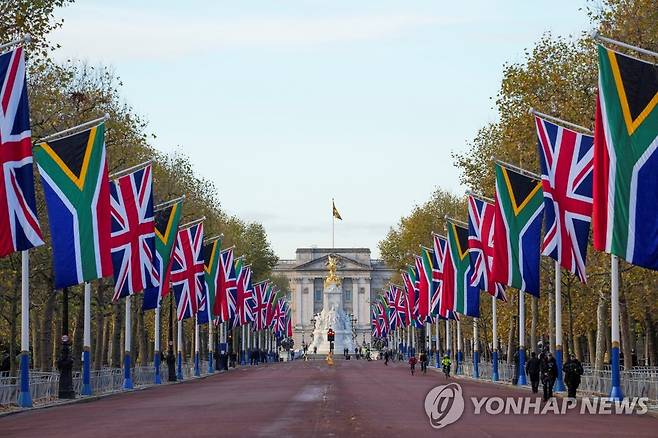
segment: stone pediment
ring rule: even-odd
[[[363,263],[347,257],[337,254],[333,254],[333,257],[338,260],[337,265],[337,272],[355,270],[372,270],[370,264]],[[329,254],[328,254],[315,259],[295,266],[294,270],[313,271],[327,271],[328,269],[327,265]]]

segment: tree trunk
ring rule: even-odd
[[[43,312],[43,316],[41,328],[40,351],[39,368],[45,371],[49,371],[52,369],[53,345],[52,333],[53,325],[53,318],[57,296],[59,296],[51,289],[49,289]]]
[[[112,355],[111,366],[115,368],[122,368],[122,357],[121,336],[123,321],[123,308],[117,303],[113,303],[114,319],[113,323],[112,346]]]
[[[595,330],[590,329],[587,333],[588,358],[590,364],[594,364],[596,360],[596,334]]]
[[[94,347],[94,369],[98,370],[101,369],[104,362],[103,357],[103,353],[107,346],[104,336],[105,320],[105,286],[103,281],[101,280],[97,288],[96,299],[97,304],[96,309],[96,333]]]
[[[620,285],[619,297],[620,317],[620,333],[621,347],[623,354],[623,364],[625,369],[630,369],[632,366],[632,352],[633,348],[629,326],[629,318],[624,286]]]
[[[531,318],[530,341],[530,351],[534,351],[537,352],[537,328],[539,317],[538,298],[532,295],[531,300]]]
[[[51,359],[51,363],[55,365],[60,356],[62,347],[61,341],[62,335],[62,297],[63,293],[61,291],[57,295],[57,305],[55,313],[53,320],[55,331],[55,336],[53,340],[53,356]]]
[[[17,351],[16,347],[17,343],[17,335],[18,331],[17,322],[18,312],[19,290],[16,284],[14,284],[12,297],[10,307],[10,327],[9,346],[10,368],[10,376],[16,376],[17,364]]]
[[[556,328],[555,321],[556,323],[555,306],[555,297],[554,295],[555,291],[548,293],[548,315],[549,319],[548,323],[549,331],[549,345],[550,351],[555,351],[556,347],[556,341],[555,334]]]
[[[595,363],[594,361],[595,369],[599,370],[603,368],[605,351],[606,351],[606,338],[605,333],[606,327],[605,320],[607,303],[603,293],[599,291],[599,300],[597,308],[597,323],[596,344]]]
[[[103,330],[103,345],[102,354],[101,367],[109,364],[110,352],[111,344],[110,340],[111,334],[111,319],[106,317],[105,322],[105,326]]]
[[[654,324],[652,317],[648,309],[645,309],[645,333],[647,345],[647,350],[648,366],[658,366],[658,357],[656,345],[656,335],[655,331]]]
[[[76,317],[75,328],[73,334],[72,356],[73,362],[73,369],[77,370],[81,369],[84,334],[84,294],[79,301]]]

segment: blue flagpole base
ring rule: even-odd
[[[155,368],[154,383],[157,384],[161,384],[160,367],[161,363],[160,352],[155,350],[154,355],[154,370]]]
[[[90,352],[88,347],[84,347],[83,354],[82,382],[81,395],[88,396],[92,395],[92,391],[90,383]]]
[[[498,353],[495,349],[492,354],[492,381],[496,382],[497,381],[499,380],[498,363]]]
[[[246,352],[243,350],[241,350],[240,353],[240,365],[244,366],[245,364],[246,366]]]
[[[563,379],[563,353],[561,347],[556,347],[555,352],[555,357],[557,365],[557,376],[556,381],[554,385],[554,392],[563,392],[566,390],[565,385]]]
[[[525,352],[526,354],[524,347],[519,349],[518,354],[519,361],[518,372],[519,373],[517,385],[519,386],[528,384],[527,383],[527,381],[525,371],[525,366],[526,362],[525,357]]]
[[[474,350],[473,355],[473,368],[472,377],[476,379],[479,379],[479,352]]]
[[[183,380],[182,363],[182,352],[178,351],[180,352],[177,352],[177,369],[176,376],[177,380],[181,381]]]
[[[214,352],[210,351],[208,353],[208,374],[214,373],[215,369],[213,362],[213,353]]]
[[[612,385],[610,395],[611,399],[620,401],[624,398],[620,383],[620,353],[618,343],[615,346],[614,343],[611,352],[611,375]]]
[[[440,355],[438,351],[437,351],[435,355],[435,366],[436,368],[440,368],[440,362],[441,364]]]
[[[29,351],[22,351],[20,355],[20,391],[18,395],[18,406],[26,408],[33,406],[32,399],[30,391],[29,382]]]
[[[455,374],[461,375],[462,373],[462,369],[463,353],[460,349],[458,352],[457,350],[457,362]]]
[[[199,352],[195,352],[194,361],[194,373],[195,377],[200,377],[200,371],[199,356]]]
[[[123,389],[133,389],[133,385],[131,375],[131,358],[130,353],[126,352],[124,358],[124,378]]]

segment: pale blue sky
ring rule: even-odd
[[[150,121],[149,130],[159,136],[153,145],[166,152],[178,148],[188,154],[199,173],[216,181],[223,209],[244,219],[263,222],[276,253],[283,258],[293,258],[295,247],[331,246],[331,197],[345,220],[336,224],[336,247],[369,247],[378,256],[377,243],[415,204],[424,202],[437,186],[461,193],[457,169],[452,165],[451,151],[461,151],[480,126],[496,118],[491,99],[499,87],[503,63],[522,60],[523,48],[529,48],[546,31],[561,35],[578,34],[589,26],[583,0],[519,1],[328,0],[192,1],[112,1],[80,0],[60,13],[67,22],[54,36],[63,46],[58,56],[79,58],[114,66],[123,81],[125,99]]]

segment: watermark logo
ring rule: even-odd
[[[464,411],[464,400],[461,387],[458,383],[448,383],[450,384],[438,386],[429,391],[424,402],[425,411],[433,428],[440,429],[457,421],[462,415]]]

